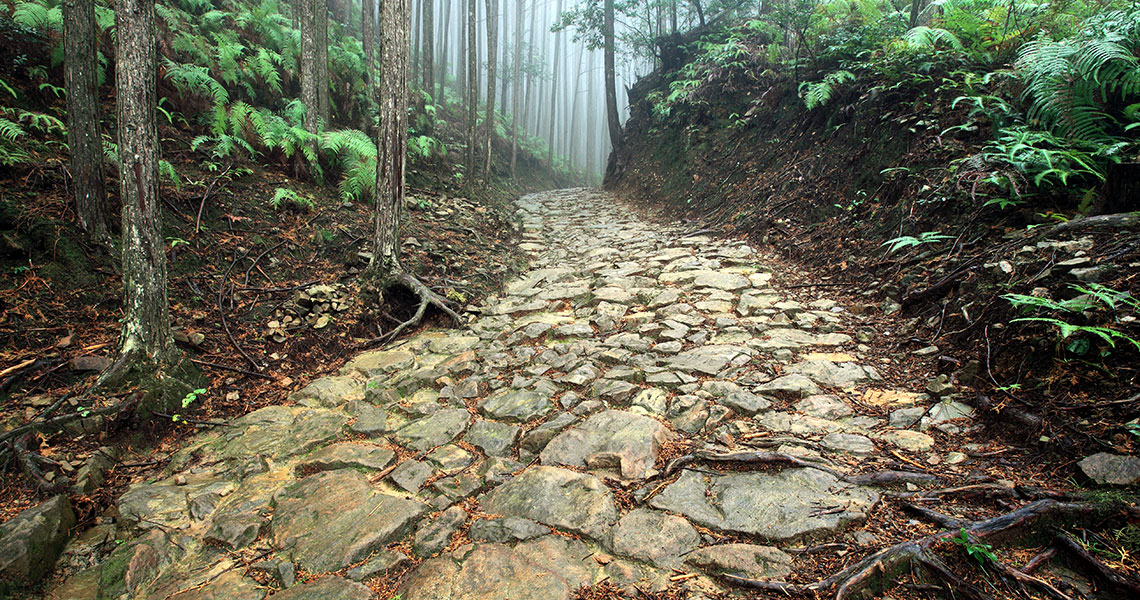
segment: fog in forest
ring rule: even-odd
[[[495,106],[505,123],[517,123],[520,141],[543,156],[553,149],[555,164],[583,174],[589,183],[599,182],[612,146],[606,115],[603,22],[604,1],[598,0],[412,0],[412,86],[435,98],[442,93],[447,104],[461,103],[466,89],[468,13],[474,8],[480,110],[485,110],[488,94],[488,71],[495,71]],[[659,62],[653,40],[676,31],[686,31],[700,23],[694,3],[671,0],[652,0],[636,2],[617,2],[614,19],[616,104],[622,124],[628,117],[628,91],[637,79],[651,72]],[[488,48],[493,37],[495,65],[490,65]]]

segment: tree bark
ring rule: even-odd
[[[301,89],[301,100],[306,109],[305,116],[305,129],[313,134],[318,134],[322,127],[319,96],[319,79],[317,63],[318,59],[315,12],[318,0],[298,0],[300,9],[299,13],[301,38],[301,62],[300,67]]]
[[[424,0],[423,29],[422,39],[423,45],[422,55],[423,79],[423,90],[434,97],[435,89],[434,77],[435,73],[434,52],[435,35],[434,30],[434,0]]]
[[[379,127],[377,135],[377,166],[375,191],[376,213],[373,257],[363,276],[366,282],[377,285],[382,291],[402,272],[399,259],[401,214],[405,199],[405,169],[406,157],[409,60],[411,18],[408,0],[382,0],[379,20],[381,32],[380,55],[381,72],[377,87],[377,100],[379,108]]]
[[[606,111],[609,135],[612,147],[616,149],[620,146],[622,138],[622,130],[617,105],[615,55],[616,46],[615,33],[614,0],[605,0],[604,9],[604,59],[605,93]]]
[[[67,94],[68,142],[71,156],[70,167],[77,218],[89,241],[103,247],[110,248],[110,214],[105,189],[102,140],[99,130],[99,112],[96,62],[97,48],[94,4],[88,0],[65,0],[62,7],[65,51],[65,86]]]
[[[461,103],[465,103],[467,94],[466,71],[468,62],[467,57],[468,44],[467,39],[467,35],[468,27],[463,23],[464,15],[468,14],[469,4],[472,0],[463,0],[459,21],[458,34],[458,39],[456,71],[457,94],[460,98]]]
[[[512,119],[512,136],[510,170],[513,179],[516,175],[516,171],[518,147],[518,125],[521,106],[521,55],[523,35],[524,7],[524,0],[516,0],[516,10],[513,60],[512,91],[512,105],[511,109]]]
[[[494,135],[496,119],[495,114],[495,91],[498,36],[498,22],[497,18],[499,4],[498,0],[485,0],[487,29],[488,51],[487,97],[484,124],[483,147],[485,152],[485,156],[483,172],[484,180],[489,181],[491,176],[492,160],[492,143]]]
[[[174,364],[179,356],[172,336],[168,297],[167,275],[158,186],[159,148],[156,117],[157,97],[156,87],[157,67],[155,27],[155,0],[116,0],[116,80],[122,214],[122,249],[124,296],[122,354],[132,357],[131,362],[147,362],[161,366]]]
[[[439,44],[440,52],[437,62],[438,76],[438,81],[437,106],[445,106],[444,98],[450,61],[450,33],[452,9],[453,1],[448,1],[443,3],[444,9],[442,24],[442,33]]]
[[[522,120],[524,133],[529,134],[531,130],[530,125],[531,108],[533,97],[534,75],[533,77],[536,22],[536,18],[538,10],[538,5],[532,5],[529,27],[530,29],[528,37],[527,58],[523,65],[525,80],[525,90],[523,104],[523,116]]]
[[[375,31],[374,18],[375,0],[362,0],[361,27],[361,39],[366,61],[366,85],[371,85],[372,80],[375,67]]]
[[[317,75],[317,96],[319,116],[324,127],[328,127],[331,117],[330,88],[330,79],[328,53],[328,30],[329,14],[327,0],[316,0],[316,5],[314,9],[315,39]]]
[[[467,170],[465,183],[468,190],[473,189],[475,179],[477,171],[476,159],[478,104],[478,69],[477,50],[478,42],[477,38],[476,7],[476,0],[467,0],[468,15],[467,20],[467,104],[468,121],[467,140],[467,158],[466,162]]]
[[[552,65],[551,99],[549,116],[549,136],[550,144],[548,150],[548,167],[553,168],[554,162],[556,117],[559,77],[561,69],[562,33],[559,31],[554,33],[554,59]],[[556,18],[561,18],[563,10],[563,0],[558,0]]]
[[[909,25],[912,29],[917,26],[923,8],[925,3],[924,0],[912,0]]]
[[[589,52],[583,47],[579,49],[575,80],[571,99],[572,109],[571,118],[568,122],[569,126],[565,136],[568,141],[569,150],[568,155],[570,171],[574,170],[576,166],[581,166],[581,156],[578,152],[580,148],[582,135],[576,133],[581,131],[579,125],[580,117],[579,104],[580,104],[583,56]]]

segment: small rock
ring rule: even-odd
[[[1133,456],[1117,455],[1109,453],[1098,453],[1081,460],[1078,465],[1082,472],[1093,481],[1102,485],[1127,486],[1140,482],[1140,458]]]
[[[53,566],[64,547],[70,529],[76,522],[69,500],[64,496],[57,496],[49,500],[24,511],[0,526],[0,579],[32,584],[40,580]]]
[[[100,356],[80,356],[72,359],[69,363],[71,370],[78,372],[99,372],[108,368],[112,363],[112,359]]]

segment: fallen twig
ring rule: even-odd
[[[205,367],[228,371],[251,376],[272,380],[273,377],[264,373],[256,372],[226,365],[191,359],[191,362]]]
[[[903,542],[882,550],[819,581],[807,584],[800,584],[752,579],[739,575],[721,575],[723,579],[734,584],[759,590],[776,591],[792,595],[810,596],[831,595],[838,600],[858,596],[865,591],[881,592],[891,585],[898,575],[908,572],[914,566],[921,566],[941,581],[958,596],[980,600],[988,596],[953,573],[930,549],[936,544],[958,536],[963,528],[971,538],[994,538],[1041,521],[1054,521],[1102,515],[1113,512],[1113,507],[1088,503],[1069,503],[1052,500],[1039,500],[997,517],[969,523],[915,540]],[[1033,584],[1030,579],[1021,579],[1025,582]],[[1070,539],[1068,543],[1076,544]]]

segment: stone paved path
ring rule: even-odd
[[[709,574],[724,572],[783,579],[795,566],[785,550],[817,539],[849,537],[876,507],[882,490],[847,483],[832,473],[856,466],[862,457],[892,451],[923,461],[936,442],[925,430],[952,430],[964,407],[886,388],[852,336],[860,318],[825,297],[801,306],[772,286],[769,268],[745,243],[684,236],[682,230],[644,222],[616,200],[595,190],[568,190],[525,197],[518,206],[533,267],[488,304],[468,331],[430,331],[388,349],[356,357],[336,376],[318,380],[294,395],[295,405],[261,409],[201,438],[174,458],[166,479],[134,485],[118,502],[119,528],[132,536],[101,568],[82,573],[56,592],[57,598],[91,598],[100,585],[103,598],[263,599],[265,582],[287,587],[274,600],[374,598],[364,583],[407,570],[399,589],[404,600],[565,600],[577,587],[603,580],[646,590],[666,588],[677,570],[696,575],[681,582],[694,599],[722,589]],[[749,471],[686,470],[668,484],[636,488],[681,446],[723,448],[750,440],[832,467]],[[293,581],[321,573],[335,573],[309,584]]]

